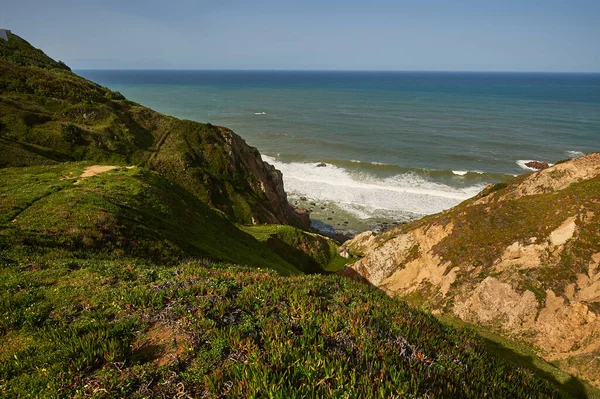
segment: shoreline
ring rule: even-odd
[[[328,201],[315,200],[304,196],[298,196],[293,193],[290,197],[290,203],[294,206],[307,210],[311,220],[311,228],[316,230],[321,234],[335,239],[341,242],[348,240],[365,231],[372,231],[377,234],[382,232],[392,227],[420,219],[427,215],[401,215],[397,214],[381,215],[362,219],[344,209],[336,203]]]

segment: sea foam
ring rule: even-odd
[[[584,155],[584,153],[580,151],[566,151],[565,153],[568,157],[573,158],[578,158]]]
[[[436,213],[449,208],[475,195],[482,189],[484,185],[478,185],[465,188],[454,188],[447,185],[435,182],[415,172],[408,172],[385,178],[379,178],[373,175],[365,173],[353,173],[343,168],[329,164],[325,167],[316,167],[315,163],[283,162],[271,157],[263,156],[264,160],[272,164],[283,173],[285,188],[288,193],[305,196],[314,200],[334,202],[359,218],[366,218],[378,216],[381,211],[403,213],[407,212],[419,215]]]

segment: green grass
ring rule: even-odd
[[[277,192],[277,179],[260,161],[260,155],[256,149],[248,146],[241,138],[227,129],[197,122],[181,120],[158,113],[127,100],[120,94],[73,74],[64,64],[57,63],[16,35],[11,35],[8,41],[0,41],[0,154],[0,167],[48,165],[69,161],[90,161],[107,164],[143,166],[156,171],[184,188],[212,207],[218,208],[237,222],[247,224],[255,220],[262,223],[285,223],[301,225],[297,215],[288,207],[285,198],[268,197],[262,187]]]
[[[75,183],[87,163],[70,163],[61,165],[0,169],[0,305],[4,311],[0,318],[0,393],[6,397],[171,397],[186,394],[192,397],[422,397],[480,397],[485,393],[494,397],[561,397],[560,392],[528,370],[516,367],[492,355],[477,334],[444,326],[434,318],[374,289],[338,276],[293,276],[309,265],[332,269],[339,262],[333,241],[286,226],[235,226],[224,214],[207,206],[191,193],[145,168],[119,168]],[[305,252],[302,258],[285,255],[268,245],[270,240]],[[231,266],[231,261],[250,267]]]
[[[149,259],[157,263],[174,262],[189,256],[201,257],[244,265],[259,265],[273,269],[284,275],[321,272],[333,268],[340,260],[333,240],[288,226],[262,226],[237,228],[221,211],[213,209],[179,186],[144,168],[120,168],[75,183],[86,165],[85,163],[70,163],[65,165],[0,169],[0,248],[4,249],[4,256],[16,262],[26,257],[42,264],[57,257],[87,258],[91,256],[109,259],[132,257]],[[301,240],[277,240],[281,245],[274,249],[269,240],[258,240],[247,231],[285,231]]]
[[[316,397],[455,397],[559,397],[549,384],[489,354],[477,334],[446,327],[430,316],[414,310],[376,290],[340,277],[311,276],[282,278],[271,272],[193,261],[171,266],[157,266],[142,260],[88,260],[63,262],[57,259],[40,270],[17,265],[3,264],[0,302],[5,310],[0,321],[0,391],[4,397],[172,397],[184,392],[192,397],[262,397],[285,398]]]
[[[320,272],[324,271],[331,272],[336,272],[342,270],[351,259],[346,259],[340,256],[337,251],[338,244],[330,238],[325,237],[318,234],[307,232],[290,226],[280,225],[256,225],[254,226],[240,226],[241,229],[254,237],[259,241],[264,243],[276,253],[284,259],[295,265],[304,265],[303,271],[309,271]]]

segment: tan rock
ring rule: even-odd
[[[502,272],[517,265],[519,269],[525,269],[536,268],[541,265],[541,256],[547,249],[547,244],[540,244],[522,245],[517,241],[506,248],[501,258],[495,268],[497,272]]]
[[[563,297],[557,296],[553,291],[549,290],[546,293],[546,307],[540,311],[535,324],[532,327],[536,334],[535,344],[542,349],[552,354],[552,356],[558,356],[562,353],[570,353],[574,348],[581,349],[590,344],[592,334],[599,332],[600,326],[596,315],[588,310],[588,307],[584,304],[577,302],[567,305]]]
[[[565,188],[576,182],[593,178],[600,175],[600,153],[593,153],[580,158],[574,159],[568,162],[562,163],[532,174],[515,188],[514,191],[507,195],[504,199],[517,199],[526,196],[557,191]]]
[[[572,238],[575,232],[576,228],[575,217],[570,217],[564,222],[555,230],[551,233],[549,238],[550,242],[553,246],[557,246],[564,245],[568,240]]]
[[[435,225],[418,228],[406,234],[401,234],[370,250],[363,259],[350,266],[373,284],[391,292],[400,293],[412,292],[417,289],[419,285],[425,281],[441,285],[441,291],[445,294],[456,277],[457,268],[446,274],[450,262],[442,262],[440,258],[432,253],[432,248],[451,233],[453,226],[449,224],[445,226]],[[363,251],[366,247],[365,242],[373,246],[374,241],[369,237],[359,239],[357,244]],[[415,254],[417,250],[416,259],[411,259]]]
[[[491,277],[486,277],[477,287],[470,297],[463,301],[458,301],[455,305],[453,310],[458,316],[467,321],[489,324],[501,323],[503,329],[514,331],[521,331],[534,322],[538,307],[538,303],[534,294],[530,291],[526,291],[522,294],[517,293],[509,284],[500,282],[497,278]]]
[[[550,207],[553,195],[539,196],[543,202],[538,225],[526,225],[519,215],[524,215],[530,224],[532,217],[527,211],[535,212],[535,199],[526,198],[521,204],[507,203],[523,197],[557,192],[583,180],[600,177],[600,153],[590,155],[531,174],[499,190],[427,219],[427,225],[421,222],[375,236],[370,233],[349,242],[348,246],[362,251],[364,258],[347,268],[393,296],[416,298],[412,294],[419,293],[428,309],[444,312],[450,310],[465,321],[492,328],[503,335],[540,348],[540,355],[547,360],[562,359],[568,364],[572,356],[592,356],[600,351],[600,318],[595,312],[596,306],[587,306],[600,302],[600,246],[582,261],[581,257],[594,241],[595,227],[599,222],[600,192],[594,197],[595,184],[581,185],[584,200],[577,204],[577,189],[566,196],[557,194],[555,208]],[[581,364],[574,363],[573,373],[584,378],[589,374]],[[561,215],[561,225],[544,226],[544,216],[556,223],[556,215]],[[564,278],[582,267],[581,263],[589,268],[578,273],[574,282]],[[500,229],[492,233],[493,241],[481,236],[487,227]],[[486,248],[474,248],[469,242],[469,233]],[[562,291],[551,291],[547,287],[565,287]],[[468,249],[474,249],[479,256],[464,253]],[[486,257],[487,247],[496,258]],[[569,205],[560,203],[559,198],[566,199]],[[514,229],[514,239],[507,240]],[[478,218],[472,224],[468,218]]]

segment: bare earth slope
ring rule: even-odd
[[[391,230],[376,236],[367,231],[346,243],[342,249],[363,258],[346,268],[346,274],[365,279],[393,296],[404,297],[439,314],[452,314],[468,322],[491,328],[510,338],[538,347],[541,357],[600,387],[600,154],[596,153],[562,163],[548,169],[488,187],[476,197],[449,210]]]

